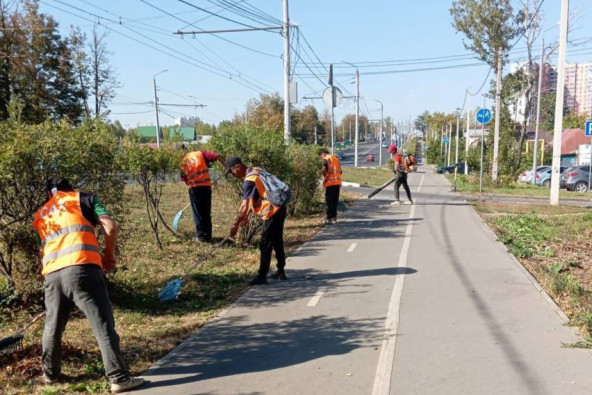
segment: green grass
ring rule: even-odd
[[[382,184],[394,176],[394,174],[387,165],[379,168],[356,168],[350,167],[346,168],[342,168],[343,173],[342,177],[344,181],[362,184],[362,185],[376,187]]]
[[[179,225],[178,234],[174,235],[163,229],[160,234],[165,249],[158,250],[146,216],[142,191],[135,185],[126,189],[125,198],[128,211],[127,222],[120,228],[120,237],[117,273],[108,276],[109,287],[115,311],[116,328],[120,336],[124,358],[133,374],[140,374],[242,294],[248,286],[247,281],[255,274],[259,264],[258,235],[250,246],[223,246],[210,256],[212,246],[195,243],[191,209],[185,211]],[[64,355],[62,370],[69,378],[68,382],[47,387],[40,382],[40,342],[43,324],[38,323],[26,332],[24,349],[13,363],[0,363],[0,393],[9,395],[18,394],[54,394],[107,393],[109,386],[104,376],[99,350],[87,320],[80,314],[74,314],[69,322],[63,337]],[[218,240],[227,235],[234,220],[240,203],[240,196],[226,184],[219,184],[214,188],[212,205],[213,237]],[[323,204],[319,202],[318,211],[310,215],[286,219],[284,239],[288,255],[322,228]],[[176,212],[189,203],[186,186],[179,184],[169,184],[165,186],[161,207],[163,216],[170,224]],[[196,260],[205,256],[209,257],[189,275],[176,302],[165,304],[158,302],[158,291],[171,279],[179,276]],[[13,333],[27,321],[27,311],[10,311],[2,324],[2,333]],[[344,193],[342,199],[347,204],[354,200],[353,196]]]
[[[548,188],[536,186],[530,184],[514,183],[508,186],[502,186],[496,187],[488,185],[484,182],[482,190],[484,194],[503,195],[521,197],[549,197],[550,191]],[[456,185],[457,192],[468,193],[479,193],[479,176],[478,175],[458,175]],[[582,199],[587,200],[592,199],[592,193],[579,193],[562,189],[560,192],[560,197],[567,198]],[[446,175],[452,184],[454,182],[454,175]]]
[[[571,319],[571,324],[580,328],[586,341],[564,345],[567,347],[592,348],[592,278],[589,273],[592,272],[592,263],[589,257],[589,252],[592,248],[592,215],[589,208],[561,206],[523,205],[481,202],[473,205],[494,230],[499,238],[533,275]]]

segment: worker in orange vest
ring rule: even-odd
[[[326,212],[326,224],[332,224],[336,223],[337,217],[337,207],[339,199],[340,190],[342,183],[342,173],[340,161],[335,155],[331,155],[327,149],[321,148],[319,151],[319,155],[322,161],[323,186],[325,189],[325,199],[327,207]]]
[[[211,205],[212,193],[212,182],[210,178],[209,169],[212,162],[219,161],[223,166],[225,163],[225,159],[217,153],[204,150],[189,152],[183,158],[181,166],[181,180],[184,181],[189,189],[189,194],[196,234],[195,240],[201,242],[207,242],[211,241],[212,235]]]
[[[225,174],[231,173],[234,177],[243,180],[243,199],[239,208],[238,215],[230,231],[230,238],[234,239],[240,227],[248,222],[248,216],[251,211],[258,215],[263,221],[260,245],[260,263],[258,275],[250,281],[249,285],[260,285],[267,284],[267,274],[270,268],[272,252],[274,250],[277,261],[277,271],[271,275],[274,279],[287,280],[285,272],[286,259],[283,240],[284,224],[287,210],[285,206],[274,206],[267,198],[267,193],[259,175],[261,169],[254,167],[248,167],[237,157],[229,157],[225,166]]]
[[[144,379],[139,377],[131,377],[123,360],[118,336],[115,326],[112,307],[103,273],[115,269],[115,259],[114,252],[117,240],[117,229],[114,221],[97,195],[89,193],[75,191],[67,179],[57,176],[47,181],[48,201],[35,213],[33,225],[39,238],[40,250],[40,271],[44,278],[46,319],[42,342],[42,363],[43,379],[47,384],[59,381],[61,370],[61,338],[72,309],[76,306],[83,312],[89,321],[100,348],[106,375],[111,384],[111,391],[115,393],[138,387],[144,383]],[[105,246],[102,256],[94,228],[100,224],[105,233]]]

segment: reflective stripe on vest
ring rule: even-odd
[[[257,201],[250,199],[249,203],[250,209],[264,220],[271,218],[274,214],[282,208],[278,206],[275,206],[267,200],[267,193],[263,184],[259,176],[260,168],[252,168],[250,172],[247,173],[245,177],[245,181],[250,181],[254,182],[258,192],[259,196],[259,200]]]
[[[210,186],[212,185],[206,161],[205,160],[201,151],[197,151],[191,152],[184,156],[182,166],[182,171],[187,177],[186,183],[189,188],[200,186]]]
[[[84,244],[79,244],[64,248],[63,248],[56,252],[50,253],[44,256],[42,262],[44,266],[49,262],[66,256],[74,252],[83,251],[91,251],[99,253],[99,247],[94,245]]]
[[[323,180],[323,185],[325,188],[331,186],[342,186],[342,180],[341,176],[342,172],[340,164],[339,159],[333,155],[328,155],[326,156],[328,171]]]
[[[84,216],[80,204],[80,194],[74,191],[70,192],[63,192],[59,191],[43,206],[35,213],[33,225],[40,237],[42,245],[42,275],[46,275],[69,266],[88,264],[95,264],[102,267],[102,259],[99,253],[99,246],[94,227]]]
[[[92,226],[84,225],[72,225],[65,228],[60,229],[49,234],[45,238],[42,242],[42,246],[45,246],[48,242],[53,240],[57,238],[73,232],[89,232],[94,235],[95,230]]]

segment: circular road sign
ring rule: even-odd
[[[329,108],[338,106],[342,101],[343,97],[343,95],[340,89],[336,87],[332,87],[331,86],[327,88],[326,88],[323,94],[323,101],[328,108],[329,106]],[[333,93],[334,97],[332,101],[332,97],[331,90],[333,88]]]
[[[476,119],[477,123],[482,124],[486,124],[490,122],[492,117],[491,111],[488,109],[483,108],[478,111],[476,115]]]

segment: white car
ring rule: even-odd
[[[526,184],[531,184],[532,182],[533,172],[532,170],[528,170],[521,173],[518,179],[518,181]],[[537,172],[540,172],[551,168],[551,166],[538,166],[537,168]]]

